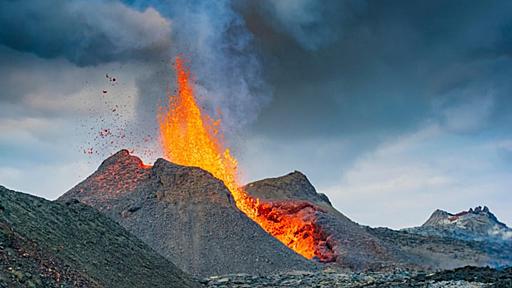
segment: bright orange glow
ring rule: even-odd
[[[161,141],[164,157],[176,164],[199,167],[210,172],[217,178],[222,180],[231,193],[238,208],[257,223],[266,231],[299,254],[311,260],[315,255],[322,260],[319,250],[320,233],[311,218],[314,213],[312,206],[292,202],[276,206],[271,203],[261,203],[247,194],[240,186],[238,179],[238,168],[236,159],[232,156],[229,149],[225,147],[219,132],[220,120],[214,121],[207,115],[203,114],[196,101],[190,79],[190,72],[185,66],[182,59],[176,58],[177,94],[169,97],[168,107],[161,107],[158,117]],[[303,211],[301,214],[296,211]]]

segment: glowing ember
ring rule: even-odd
[[[270,203],[262,203],[257,199],[251,197],[239,186],[237,161],[225,146],[219,133],[220,120],[214,121],[207,115],[203,114],[196,101],[190,80],[190,72],[185,66],[182,59],[176,58],[177,94],[169,97],[168,107],[161,107],[158,117],[163,154],[168,160],[181,165],[199,167],[210,172],[217,178],[222,180],[231,193],[238,208],[257,223],[265,230],[296,252],[309,259],[316,256],[323,261],[321,242],[325,239],[314,223],[314,208],[298,205],[292,202],[283,206],[275,206]]]

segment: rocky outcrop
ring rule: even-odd
[[[409,232],[427,235],[433,234],[465,240],[486,241],[512,241],[512,229],[508,227],[503,223],[499,221],[495,215],[485,206],[483,207],[479,206],[474,208],[454,214],[441,210],[436,210],[422,226],[408,229]]]
[[[158,254],[152,249],[113,221],[90,207],[71,201],[66,204],[56,203],[25,194],[8,190],[0,185],[0,287],[177,287],[199,287],[199,283],[194,281],[171,262]]]
[[[96,172],[57,200],[66,203],[75,199],[98,209],[116,221],[168,259],[175,259],[177,266],[195,275],[204,276],[229,273],[250,273],[263,274],[276,271],[305,270],[315,269],[315,264],[292,251],[261,229],[258,225],[237,209],[230,193],[222,182],[202,169],[177,165],[159,158],[152,167],[146,167],[135,157],[123,150],[104,161]]]

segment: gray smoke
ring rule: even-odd
[[[366,1],[362,0],[355,1],[351,0],[328,0],[324,1],[310,0],[262,0],[255,9],[268,21],[269,21],[274,29],[292,37],[296,41],[304,48],[310,50],[316,50],[325,46],[333,43],[342,37],[344,27],[356,19],[359,14],[366,10]]]
[[[226,132],[235,132],[255,120],[259,111],[268,101],[270,97],[270,93],[262,77],[261,66],[259,56],[254,46],[252,34],[247,30],[243,19],[233,8],[231,1],[225,0],[216,1],[200,0],[193,1],[180,0],[176,1],[138,1],[131,4],[140,9],[145,9],[150,6],[154,7],[161,13],[172,21],[172,37],[171,58],[166,60],[153,74],[140,81],[139,86],[141,88],[142,102],[148,104],[156,99],[164,99],[165,93],[164,89],[165,85],[174,89],[173,79],[170,62],[179,55],[186,59],[194,77],[196,92],[199,101],[211,114],[221,118]],[[146,114],[150,118],[154,111],[148,110]],[[216,113],[221,110],[221,114]]]

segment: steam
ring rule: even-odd
[[[246,27],[243,18],[233,9],[231,1],[225,0],[214,1],[204,0],[179,0],[175,1],[149,1],[136,4],[140,10],[152,6],[172,21],[172,43],[170,60],[179,55],[185,59],[190,60],[187,64],[195,77],[195,90],[200,103],[210,115],[216,115],[221,118],[226,132],[236,132],[249,123],[255,120],[260,110],[269,100],[270,94],[262,76],[262,68],[258,53],[254,48],[253,37]],[[154,90],[157,81],[161,81],[162,76],[167,78],[162,83],[169,83],[170,67],[166,60],[166,65],[161,67],[162,71],[155,74],[140,83],[143,92]],[[166,95],[159,95],[160,99]],[[221,114],[216,113],[221,109]]]
[[[198,95],[204,105],[214,113],[218,108],[222,109],[222,119],[228,130],[238,129],[253,121],[261,108],[267,102],[269,94],[262,79],[261,65],[255,51],[252,46],[253,38],[245,26],[243,19],[233,11],[230,1],[173,1],[173,5],[179,5],[181,12],[174,15],[173,20],[178,28],[174,31],[175,47],[175,53],[183,53],[185,57],[190,57],[192,70],[197,77],[196,87]]]

